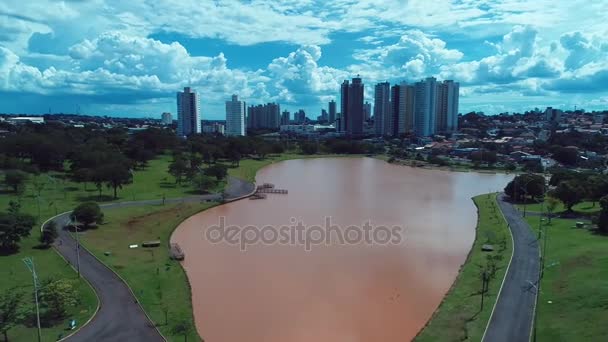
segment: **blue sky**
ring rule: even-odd
[[[329,100],[338,98],[339,83],[359,73],[366,84],[366,98],[372,101],[374,84],[381,81],[410,82],[429,76],[459,81],[461,85],[461,112],[476,110],[490,114],[550,106],[562,108],[608,109],[608,23],[603,13],[608,13],[608,1],[502,0],[333,0],[223,0],[219,1],[171,0],[65,0],[2,0],[0,4],[0,113],[82,112],[90,114],[158,118],[163,111],[176,112],[175,92],[189,85],[200,93],[203,119],[220,119],[224,118],[224,103],[234,92],[250,104],[277,102],[290,111],[304,108],[309,117],[316,117]]]

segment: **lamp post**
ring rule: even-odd
[[[80,269],[80,247],[78,229],[78,222],[75,216],[73,214],[70,216],[70,220],[75,229],[76,241],[77,245],[76,248],[77,264],[77,268],[78,278],[82,277],[81,276]]]
[[[32,274],[34,287],[34,292],[36,311],[37,324],[38,342],[42,341],[41,340],[41,328],[39,308],[38,295],[38,280],[34,262],[32,257],[29,257],[22,259],[26,266]]]

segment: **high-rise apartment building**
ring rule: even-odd
[[[281,118],[280,105],[275,103],[269,103],[264,105],[250,106],[247,110],[247,119],[248,127],[252,129],[260,129],[264,128],[269,129],[278,129],[281,124]]]
[[[397,134],[400,135],[413,132],[414,128],[415,88],[413,85],[409,85],[404,82],[400,84],[399,97],[398,124]]]
[[[226,121],[225,134],[228,136],[246,136],[245,117],[245,102],[238,99],[238,95],[232,95],[231,101],[226,101]]]
[[[355,77],[348,88],[347,109],[346,113],[342,113],[342,116],[346,119],[345,122],[346,133],[351,136],[359,136],[363,135],[363,124],[364,120],[363,115],[364,93],[364,85],[360,77]]]
[[[364,116],[364,121],[367,121],[371,119],[372,113],[372,104],[366,101],[363,108]]]
[[[294,119],[295,123],[299,124],[303,124],[306,123],[306,114],[304,110],[303,109],[299,109],[298,112],[294,113]]]
[[[338,122],[337,131],[342,132],[346,132],[347,123],[348,119],[348,108],[349,98],[348,100],[350,84],[348,80],[346,80],[342,83],[340,92],[341,96],[341,109],[340,114],[338,118]]]
[[[389,126],[390,116],[390,83],[386,82],[376,84],[375,88],[374,101],[374,126],[375,134],[381,136],[388,135]]]
[[[173,121],[173,118],[171,113],[167,112],[163,112],[161,116],[161,123],[164,125],[171,125]]]
[[[437,92],[437,82],[434,77],[430,77],[415,84],[414,115],[414,133],[419,136],[430,136],[434,134],[436,130]]]
[[[396,85],[391,86],[390,97],[390,107],[389,114],[385,118],[385,135],[396,137],[400,134],[400,124],[405,120],[399,117],[406,115],[402,111],[405,107],[400,103],[406,99],[402,99],[401,89],[401,85]]]
[[[442,133],[451,133],[458,130],[459,92],[459,83],[449,80],[447,80],[442,83],[437,83],[437,96],[436,131]]]
[[[329,123],[332,124],[336,121],[336,102],[333,100],[331,100],[328,104],[328,111],[329,119]]]
[[[286,110],[282,112],[281,119],[281,125],[289,125],[290,123],[291,117],[291,113],[288,111]]]
[[[563,113],[561,110],[552,108],[553,107],[548,107],[545,111],[545,120],[551,122],[559,122]]]
[[[177,92],[177,107],[178,123],[177,132],[178,136],[182,137],[194,134],[201,133],[201,118],[199,114],[199,104],[196,92],[192,91],[190,87],[185,87],[183,92]]]

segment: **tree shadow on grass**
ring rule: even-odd
[[[17,247],[11,248],[0,248],[0,256],[8,256],[13,255],[18,253],[20,249],[18,245]]]
[[[178,184],[173,182],[160,182],[159,185],[160,188],[177,188],[178,186]]]
[[[38,244],[34,246],[33,245],[32,249],[41,250],[47,250],[51,248],[51,245],[42,244]]]
[[[76,200],[80,202],[109,202],[114,200],[116,199],[112,196],[108,195],[100,195],[102,196],[96,195],[90,195],[88,196],[78,196],[77,195]]]

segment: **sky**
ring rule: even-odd
[[[488,114],[519,111],[550,106],[561,108],[608,109],[608,40],[608,0],[331,0],[65,0],[1,0],[0,5],[0,113],[70,113],[138,117],[159,117],[162,112],[176,113],[175,93],[188,85],[199,93],[202,119],[224,119],[225,101],[237,93],[248,105],[273,102],[292,112],[302,108],[314,119],[332,98],[339,101],[339,87],[343,80],[359,75],[364,79],[366,100],[373,102],[373,85],[378,82],[414,82],[431,75],[441,80],[452,79],[461,83],[460,112],[482,111]]]

